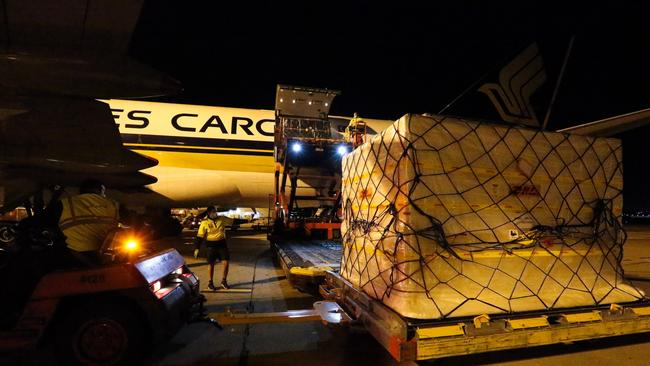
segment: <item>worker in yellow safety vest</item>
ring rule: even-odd
[[[81,184],[78,195],[60,198],[62,209],[58,224],[60,229],[64,235],[67,248],[79,258],[79,254],[92,262],[98,258],[98,252],[110,232],[118,227],[119,217],[119,210],[118,203],[106,197],[105,192],[106,188],[99,180],[89,179]]]
[[[222,279],[220,289],[230,289],[227,282],[230,254],[227,244],[225,230],[227,225],[232,223],[232,219],[224,216],[219,216],[216,207],[212,206],[206,210],[206,217],[200,224],[195,241],[194,257],[198,258],[200,247],[205,242],[208,249],[208,254],[207,259],[209,266],[209,276],[208,289],[213,290],[217,290],[213,283],[214,266],[218,259],[223,262],[223,266]]]
[[[363,143],[363,137],[365,134],[365,121],[359,117],[357,113],[355,112],[352,119],[350,119],[349,123],[346,129],[345,137],[348,142],[352,144],[355,148]]]

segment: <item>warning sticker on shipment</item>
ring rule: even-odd
[[[526,184],[524,185],[511,187],[511,194],[518,196],[541,196],[539,192],[539,187],[536,186],[532,184]]]

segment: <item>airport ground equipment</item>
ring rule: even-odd
[[[274,323],[319,322],[329,326],[364,327],[397,361],[421,361],[481,353],[589,340],[650,332],[650,302],[646,299],[633,303],[541,311],[494,315],[482,314],[476,316],[436,320],[422,320],[405,318],[377,300],[365,294],[335,272],[327,271],[325,281],[318,290],[325,300],[315,302],[312,309],[303,309],[269,313],[250,313],[229,309],[225,312],[208,314],[222,325]]]
[[[342,251],[341,243],[333,240],[315,239],[297,239],[288,239],[278,244],[275,244],[276,255],[280,264],[293,286],[304,291],[316,294],[318,291],[318,286],[323,282],[326,271],[339,271]]]
[[[146,355],[155,345],[169,339],[188,321],[203,320],[203,304],[206,298],[199,293],[199,280],[186,265],[182,256],[174,248],[150,254],[143,254],[141,247],[133,238],[118,235],[107,239],[100,264],[81,264],[67,268],[51,270],[41,276],[30,288],[27,298],[21,301],[16,291],[2,297],[3,309],[9,305],[15,316],[3,311],[3,323],[0,329],[0,351],[31,349],[52,343],[62,364],[78,364],[127,365]],[[51,246],[13,252],[11,248],[0,251],[2,263],[0,270],[6,282],[24,280],[23,276],[34,276],[33,267],[44,269],[53,254]]]
[[[327,302],[332,301],[336,303],[327,305],[328,312],[340,318],[343,325],[360,324],[398,361],[437,359],[447,357],[546,345],[650,332],[650,302],[646,299],[633,303],[543,311],[493,315],[481,314],[477,316],[436,320],[420,320],[406,318],[356,288],[337,273],[328,272],[320,291]],[[335,318],[330,317],[328,322],[324,316],[323,321],[332,324],[338,324]],[[316,303],[315,308],[323,308],[322,304]]]
[[[341,183],[340,166],[342,157],[352,149],[352,145],[345,139],[344,131],[339,131],[330,124],[329,115],[331,104],[338,91],[278,85],[276,96],[276,118],[274,142],[275,167],[274,224],[269,239],[293,285],[304,290],[304,285],[318,283],[324,278],[325,270],[335,269],[331,265],[338,265],[338,258],[332,259],[340,251],[340,247],[332,249],[340,238],[340,225]],[[305,243],[315,239],[329,241],[329,246],[316,241],[310,249]],[[314,252],[323,249],[322,255]]]
[[[381,147],[370,149],[370,144],[363,144],[356,152],[378,155],[363,161],[373,164],[368,170],[363,164],[352,164],[358,155],[345,158],[348,171],[362,170],[343,176],[343,198],[348,199],[345,216],[343,266],[348,263],[347,271],[368,270],[370,261],[379,268],[370,276],[344,278],[345,272],[326,271],[325,282],[318,288],[325,300],[314,303],[314,309],[262,314],[227,313],[213,315],[224,324],[241,324],[265,322],[318,321],[334,325],[362,325],[398,361],[425,360],[650,332],[650,302],[643,293],[626,282],[619,266],[624,234],[619,220],[622,189],[620,143],[611,139],[594,139],[454,120],[441,123],[447,118],[406,115],[396,124],[392,137],[388,131],[372,138]],[[518,284],[545,278],[557,286],[546,290],[542,284],[523,295],[502,296],[502,302],[513,300],[511,307],[478,296],[465,296],[464,291],[481,286],[492,295],[505,288],[513,277]],[[485,213],[482,230],[444,237],[459,226],[443,230],[445,222],[426,219],[451,211],[445,218]],[[553,302],[541,308],[524,309],[520,299],[557,298],[575,292],[592,294],[595,302]],[[524,211],[532,203],[535,216],[511,223],[512,215],[498,215],[488,211],[499,208],[506,213],[515,210]],[[396,247],[415,234],[419,235],[416,255]],[[456,297],[440,295],[431,283],[447,288],[456,279],[464,282],[455,287]],[[505,273],[507,278],[479,285],[486,277],[478,270]],[[392,303],[385,298],[407,298],[414,294],[430,302]],[[440,133],[433,139],[420,139],[436,126]],[[581,196],[567,194],[574,185],[581,185]],[[425,278],[425,268],[437,281],[416,282]],[[368,219],[357,212],[373,212],[379,216]],[[444,159],[435,159],[447,146],[450,150]],[[438,189],[453,198],[450,203],[443,200]],[[541,149],[548,152],[533,159],[531,153]],[[475,221],[465,219],[465,229],[474,227]],[[525,269],[530,267],[541,276],[527,275]],[[419,222],[427,223],[426,230],[417,231]],[[557,208],[548,214],[542,204]],[[594,281],[587,287],[585,277],[604,281]],[[482,306],[472,306],[475,299],[481,300]],[[433,310],[439,312],[421,314],[416,311]],[[580,169],[582,176],[575,175],[572,169]],[[390,193],[403,194],[390,200]],[[414,222],[416,213],[425,218]],[[492,153],[501,154],[502,159],[493,158]],[[574,156],[567,165],[565,156]],[[456,189],[463,184],[469,186],[464,190]],[[492,235],[493,241],[485,240],[486,235]],[[475,179],[485,184],[471,184]],[[392,189],[401,184],[404,189]]]
[[[420,360],[646,332],[650,331],[650,303],[643,292],[624,279],[621,261],[625,233],[621,224],[622,190],[623,185],[621,143],[617,139],[585,137],[441,116],[406,115],[344,158],[342,183],[344,220],[342,224],[343,257],[339,273],[328,272],[321,292],[325,298],[336,301],[352,320],[360,322],[397,360]]]

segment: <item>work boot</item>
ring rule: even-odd
[[[226,290],[230,288],[226,280],[224,278],[221,283],[221,287],[222,289],[226,289]]]
[[[213,281],[209,281],[208,286],[207,286],[209,290],[215,291],[218,289],[214,286]]]

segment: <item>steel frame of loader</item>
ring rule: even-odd
[[[289,264],[284,262],[281,254],[283,245],[292,241],[303,239],[321,239],[334,240],[340,237],[340,221],[338,214],[341,202],[341,177],[340,168],[342,152],[352,151],[352,145],[333,129],[328,118],[332,101],[340,92],[331,90],[278,85],[276,93],[276,120],[274,138],[275,178],[273,204],[274,225],[269,235],[269,240],[291,282],[295,287],[308,291],[307,287],[316,289],[318,284],[325,278],[323,269],[300,268],[292,271]]]
[[[340,147],[348,151],[352,148],[339,136],[333,134],[328,119],[329,108],[338,91],[277,85],[276,98],[276,119],[274,139],[275,171],[275,199],[274,212],[276,225],[282,225],[282,229],[292,232],[303,229],[308,237],[316,231],[324,231],[326,238],[332,240],[335,236],[335,231],[340,229],[340,222],[337,218],[336,211],[340,203],[341,194],[340,157],[336,150]],[[309,218],[301,217],[299,202],[318,203],[321,207],[325,202],[334,209],[317,218]],[[298,189],[315,189],[316,195],[298,195]],[[276,226],[275,234],[281,235],[280,229]],[[299,186],[299,182],[306,182],[308,186]]]

